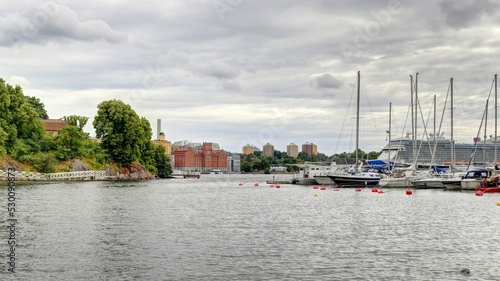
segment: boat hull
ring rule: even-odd
[[[329,177],[327,176],[314,176],[314,178],[317,182],[318,184],[323,185],[332,185],[336,183]]]
[[[441,180],[437,179],[423,179],[421,180],[416,180],[412,181],[413,186],[418,189],[444,189],[445,187]]]
[[[461,186],[463,190],[475,190],[480,187],[481,180],[475,179],[463,179],[461,182]]]
[[[462,180],[447,180],[449,181],[444,181],[442,182],[445,188],[450,191],[462,190],[461,181]]]
[[[490,187],[486,188],[480,187],[481,188],[477,188],[476,191],[480,191],[484,193],[499,193],[500,191],[500,187]]]
[[[333,182],[339,186],[353,186],[351,187],[360,186],[376,186],[379,184],[380,178],[368,177],[359,176],[343,175],[331,175],[333,176],[329,176]]]
[[[384,178],[379,181],[379,185],[382,187],[391,188],[402,188],[411,187],[413,186],[409,178]]]

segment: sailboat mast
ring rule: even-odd
[[[410,76],[410,85],[411,91],[410,89],[411,95],[411,111],[412,129],[412,147],[413,157],[413,161],[414,163],[416,158],[416,154],[415,133],[415,128],[414,114],[414,110],[413,91],[413,77],[412,75],[408,75]]]
[[[392,103],[389,103],[389,120],[388,143],[389,156],[388,157],[389,167],[392,173],[392,167],[391,158],[392,160],[391,153],[391,123]]]
[[[454,140],[453,127],[454,129],[453,118],[454,120],[453,111],[453,78],[450,78],[450,89],[451,87],[450,98],[451,116],[451,141],[450,139],[451,145],[451,166],[452,168],[455,164],[455,155]]]
[[[357,100],[356,119],[356,149],[355,153],[356,161],[356,165],[358,165],[359,155],[358,156],[359,140],[359,118],[360,98],[360,71],[358,71],[357,76]]]
[[[433,126],[434,126],[433,130],[433,134],[434,138],[433,139],[434,143],[436,143],[436,115],[437,117],[436,112],[436,95],[434,95],[433,100],[434,108],[433,106],[434,111],[434,115],[433,122],[434,120]]]
[[[498,109],[497,100],[497,74],[494,75],[495,87],[495,125],[494,124],[495,128],[494,135],[495,133],[494,144],[494,156],[495,166],[496,168],[497,162],[497,107]]]
[[[416,73],[415,80],[415,126],[415,142],[417,142],[418,134],[417,130],[418,120],[418,112],[419,108],[418,95],[418,74],[420,73]],[[415,160],[417,155],[416,151],[415,152]],[[415,150],[416,150],[417,149],[417,145],[415,145]]]
[[[487,129],[487,125],[488,113],[488,109],[489,99],[487,99],[485,113],[485,123],[484,132],[483,149],[483,166],[486,167],[486,147]]]

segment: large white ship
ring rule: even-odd
[[[416,161],[419,165],[423,165],[433,163],[432,151],[434,150],[434,144],[436,147],[435,152],[434,163],[438,165],[450,165],[452,160],[451,149],[452,141],[442,136],[438,136],[435,138],[431,135],[429,140],[416,140],[415,143],[408,135],[400,139],[391,140],[383,149],[380,159],[384,159],[384,155],[389,155],[389,149],[391,152],[391,159],[400,164],[412,164]],[[471,158],[471,165],[490,165],[494,166],[496,164],[495,153],[495,143],[493,137],[485,142],[479,139],[475,139],[476,143],[454,143],[454,164],[459,165],[468,165]]]

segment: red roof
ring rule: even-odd
[[[59,119],[43,119],[41,120],[45,127],[45,130],[48,131],[57,131],[62,128],[70,126],[69,125],[69,123]]]

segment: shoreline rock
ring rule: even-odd
[[[115,177],[115,180],[123,181],[132,180],[130,181],[143,180],[150,180],[155,179],[155,176],[148,170],[145,167],[138,163],[133,163],[130,167],[126,167],[122,168],[118,171],[113,168],[109,167],[106,169],[107,175]]]

